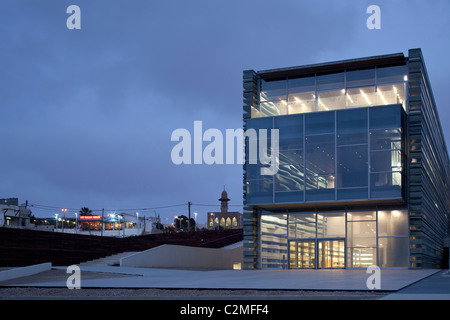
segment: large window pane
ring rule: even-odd
[[[405,90],[406,85],[403,83],[398,84],[388,85],[379,85],[377,88],[377,98],[378,96],[377,105],[402,104],[402,106],[405,102],[405,94],[406,88]]]
[[[285,191],[304,190],[304,174],[302,165],[294,165],[280,165],[277,173],[275,176],[275,191]]]
[[[347,248],[347,266],[351,268],[366,268],[372,265],[377,265],[376,254],[376,248]]]
[[[408,253],[408,237],[389,237],[387,238],[379,238],[378,243],[378,251],[379,267],[408,267],[409,254]]]
[[[354,221],[347,223],[347,241],[348,241],[347,245],[350,247],[376,247],[376,221]]]
[[[375,221],[376,219],[376,211],[374,210],[369,210],[365,211],[349,211],[347,214],[347,220],[350,221],[372,220]]]
[[[370,140],[371,150],[384,150],[397,149],[401,149],[401,131],[400,127],[395,129],[372,130],[370,133]]]
[[[337,176],[338,188],[359,187],[363,187],[368,185],[368,145],[357,145],[353,146],[337,147]]]
[[[260,100],[261,102],[265,101],[269,101],[285,99],[287,98],[287,83],[286,79],[275,79],[271,80],[271,79],[267,80],[261,79],[260,84],[261,85],[260,90]]]
[[[401,187],[402,183],[401,182],[402,177],[400,172],[384,172],[380,173],[372,173],[371,175],[370,198],[399,198],[402,196]]]
[[[345,108],[346,104],[346,100],[345,89],[341,89],[339,90],[327,91],[318,93],[318,98],[317,105],[318,111],[326,111]]]
[[[329,134],[325,135],[321,135],[313,136],[306,137],[305,160],[306,158],[306,170],[307,174],[312,175],[317,175],[334,174],[335,170],[335,151],[334,134]]]
[[[316,215],[313,213],[299,213],[301,214],[289,213],[289,239],[310,238],[316,238]]]
[[[336,119],[337,141],[338,145],[361,144],[367,143],[368,137],[367,108],[362,109],[344,110],[337,111],[336,115]]]
[[[287,260],[287,215],[261,215],[260,223],[261,237],[261,268],[282,268],[286,266]]]
[[[401,150],[389,150],[387,151],[381,151],[371,152],[371,172],[394,171],[401,171],[402,167],[401,154]]]
[[[345,237],[345,212],[329,212],[327,213],[317,213],[317,238],[332,238]]]
[[[409,232],[408,223],[408,210],[392,210],[388,211],[378,211],[378,236],[408,236]]]
[[[373,106],[377,104],[376,101],[377,101],[376,96],[375,87],[364,87],[362,88],[347,89],[346,100],[347,107],[351,108],[354,107],[369,106]]]
[[[304,113],[313,112],[317,111],[316,104],[316,100],[315,91],[308,92],[304,92],[300,93],[290,94],[288,100],[288,114]]]
[[[304,202],[304,192],[302,191],[285,191],[281,192],[275,192],[275,202],[278,203],[295,203]]]
[[[278,100],[280,101],[265,102],[261,102],[260,105],[260,116],[263,117],[269,117],[283,115],[287,115],[288,109],[286,100]]]
[[[299,93],[310,92],[314,92],[315,90],[315,77],[313,76],[308,76],[310,77],[293,78],[289,78],[288,81],[288,91],[289,95]]]
[[[291,115],[293,116],[281,117],[274,117],[274,128],[279,130],[279,150],[296,149],[303,149],[303,115]]]
[[[388,67],[378,68],[376,69],[377,77],[377,82],[378,84],[383,83],[390,83],[401,82],[406,80],[405,76],[407,76],[408,72],[407,67],[405,66],[397,66],[393,67]]]
[[[303,150],[280,150],[279,153],[279,161],[280,165],[295,164],[303,164]]]
[[[365,86],[374,85],[375,83],[375,69],[366,69],[364,70],[347,71],[346,74],[346,86],[347,88],[352,87],[361,87]]]
[[[341,73],[337,73],[322,75],[317,76],[317,90],[319,91],[326,90],[339,89],[343,89],[344,87],[344,72],[339,72]]]
[[[246,199],[248,204],[269,203],[273,203],[273,179],[266,179],[264,180],[253,180],[247,181],[247,190]]]
[[[306,135],[333,133],[335,132],[335,112],[325,112],[323,113],[316,113],[306,114],[305,117]]]
[[[380,129],[397,128],[401,128],[401,106],[394,106],[381,106],[374,108],[369,108],[369,129]]]

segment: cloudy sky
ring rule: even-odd
[[[78,209],[83,206],[96,210],[140,209],[142,215],[160,214],[165,222],[171,222],[174,215],[187,214],[187,201],[193,202],[192,212],[199,212],[199,223],[204,222],[206,210],[218,210],[218,200],[225,184],[233,209],[242,211],[242,165],[174,165],[171,160],[171,151],[175,144],[170,138],[176,128],[185,128],[192,132],[194,120],[203,120],[203,128],[234,129],[242,127],[242,71],[248,69],[261,70],[400,52],[407,55],[409,48],[422,48],[446,138],[450,142],[448,74],[450,45],[450,1],[368,1],[354,0],[338,1],[192,0],[188,1],[72,0],[2,0],[0,4],[0,171],[0,198],[18,197],[19,201],[47,207]],[[67,6],[77,4],[81,10],[81,30],[69,30],[66,26]],[[381,30],[370,30],[366,27],[367,7],[374,4],[381,8]],[[58,209],[32,207],[35,216],[52,216]]]

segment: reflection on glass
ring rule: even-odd
[[[289,213],[289,239],[312,238],[316,238],[316,215],[313,213],[301,213],[297,214],[293,213]]]
[[[260,221],[261,251],[261,268],[283,268],[287,266],[287,215],[268,215],[262,214]]]
[[[270,101],[277,100],[286,99],[287,91],[287,83],[286,79],[274,79],[276,80],[268,79],[270,80],[261,79],[260,86],[260,101]]]
[[[304,181],[303,180],[303,165],[294,165],[280,165],[277,173],[275,176],[275,191],[284,191],[303,190]]]
[[[377,151],[371,152],[371,172],[399,171],[401,171],[402,167],[401,152],[400,150],[388,150],[386,151]]]
[[[377,75],[377,82],[378,84],[383,83],[394,83],[406,81],[407,77],[408,71],[406,66],[397,66],[393,67],[377,67],[376,71]]]
[[[401,149],[401,131],[400,127],[395,129],[373,130],[370,133],[370,140],[371,150],[380,150]]]
[[[330,212],[328,213],[319,213],[317,216],[317,238],[328,238],[345,237],[345,212]]]
[[[320,135],[306,137],[305,141],[306,143],[305,149],[306,169],[306,173],[310,175],[321,175],[334,174],[335,168],[335,151],[334,134],[326,134]]]

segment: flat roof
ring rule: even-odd
[[[319,72],[335,71],[350,68],[363,68],[378,65],[387,64],[394,64],[405,63],[407,60],[403,53],[393,53],[395,54],[382,55],[360,58],[343,60],[330,62],[307,65],[273,69],[258,71],[257,73],[264,78],[272,78],[295,75],[309,74]]]

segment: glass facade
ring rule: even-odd
[[[401,105],[390,105],[292,115],[292,116],[267,117],[247,120],[247,129],[279,129],[279,153],[278,157],[279,169],[275,175],[261,175],[262,165],[257,161],[251,161],[253,157],[249,152],[248,143],[246,143],[246,204],[294,203],[311,202],[382,199],[401,199],[403,195],[403,124],[404,112]],[[266,143],[270,149],[270,136]]]
[[[265,140],[270,154],[273,146],[272,162],[278,165],[275,175],[261,175],[261,169],[270,166],[259,164],[257,152],[246,149],[246,162],[244,166],[244,268],[365,268],[373,264],[383,268],[440,268],[445,265],[443,241],[448,232],[450,194],[449,189],[449,159],[442,129],[423,58],[421,49],[409,49],[409,58],[401,53],[311,65],[261,71],[245,70],[243,74],[243,111],[244,129],[277,129],[279,134],[278,153],[275,141]]]
[[[408,70],[406,65],[390,67],[376,67],[368,69],[356,70],[349,69],[334,73],[322,74],[318,73],[299,77],[286,77],[270,79],[261,79],[259,85],[259,99],[258,104],[252,107],[251,114],[252,118],[297,114],[372,106],[399,104],[406,108],[406,87]]]
[[[261,255],[260,268],[366,268],[372,265],[377,265],[381,267],[408,267],[408,229],[408,209],[369,209],[362,210],[352,209],[337,211],[322,211],[318,209],[313,212],[302,212],[290,211],[286,213],[274,213],[263,210],[260,214],[260,249]]]

